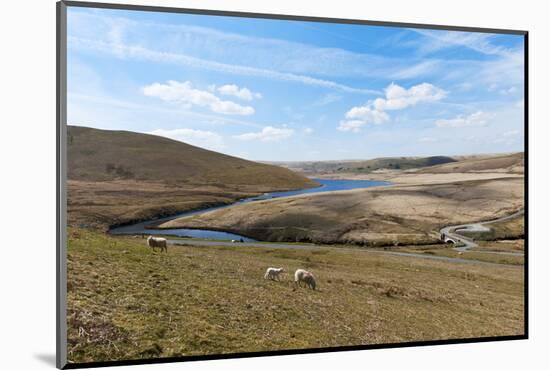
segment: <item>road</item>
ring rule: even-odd
[[[440,230],[440,234],[448,237],[456,242],[462,242],[463,246],[453,248],[460,252],[466,252],[470,249],[479,246],[472,238],[456,233],[456,231],[483,232],[491,230],[485,226],[493,223],[505,221],[519,217],[525,214],[523,209],[510,215],[493,220],[484,222],[467,224],[447,226]],[[506,255],[516,255],[523,256],[523,253],[509,252],[503,252],[483,251],[483,253],[488,253]]]
[[[317,250],[320,248],[336,248],[340,250],[360,250],[369,253],[375,253],[395,256],[426,259],[457,263],[484,265],[496,265],[514,268],[522,266],[495,263],[476,260],[439,256],[412,253],[389,251],[367,248],[333,247],[310,244],[296,244],[278,243],[240,242],[234,243],[230,241],[197,240],[191,239],[168,239],[168,244],[174,246],[181,245],[202,246],[206,247],[211,246],[248,247],[257,248],[292,249],[307,250]]]

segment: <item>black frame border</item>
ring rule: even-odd
[[[57,80],[56,91],[56,117],[57,129],[56,156],[56,173],[57,177],[56,192],[57,205],[56,210],[57,243],[56,254],[56,291],[57,295],[56,320],[56,368],[63,369],[90,368],[109,366],[119,366],[243,358],[352,351],[372,349],[399,348],[456,344],[492,342],[516,340],[524,340],[529,338],[529,236],[528,210],[529,160],[528,140],[529,126],[528,122],[529,112],[529,55],[528,40],[529,32],[525,30],[486,28],[477,27],[365,20],[263,13],[155,6],[62,0],[56,3],[57,30],[56,35],[57,56],[56,67]],[[524,247],[524,334],[512,336],[503,336],[392,343],[285,350],[186,356],[162,358],[90,362],[86,363],[67,363],[66,312],[66,284],[67,276],[66,266],[66,161],[67,89],[66,80],[67,36],[67,7],[77,7],[171,13],[252,18],[362,25],[439,30],[519,35],[524,37],[524,201],[524,220],[525,224]]]

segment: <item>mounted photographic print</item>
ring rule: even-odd
[[[71,2],[58,2],[58,366],[67,368],[213,359],[527,338],[526,282],[527,32],[261,14]]]

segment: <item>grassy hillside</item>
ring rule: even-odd
[[[520,239],[524,239],[525,230],[524,227],[524,217],[522,216],[516,218],[484,225],[489,231],[477,232],[470,232],[466,230],[458,230],[457,233],[474,238],[477,240],[488,241],[507,240]]]
[[[244,247],[170,247],[167,254],[153,253],[141,239],[109,237],[105,234],[70,228],[68,250],[68,359],[72,362],[82,362],[242,352],[462,338],[472,338],[524,334],[523,267],[459,264],[405,257],[383,255],[357,250],[319,247],[315,250],[252,249]],[[318,290],[294,289],[288,272],[280,283],[263,280],[263,274],[268,266],[281,266],[292,273],[297,267],[312,270],[318,281]]]
[[[323,161],[301,162],[281,162],[275,164],[300,172],[313,175],[318,174],[357,173],[370,173],[374,171],[385,169],[394,170],[403,170],[426,167],[455,162],[456,160],[450,157],[444,156],[432,156],[430,157],[401,157],[379,158],[368,160],[338,161]]]
[[[108,131],[82,127],[68,126],[68,222],[72,225],[104,229],[112,225],[127,223],[214,205],[231,203],[240,198],[256,195],[266,192],[312,187],[318,184],[301,175],[284,168],[252,162],[203,149],[180,142],[156,136],[122,131]]]
[[[124,179],[158,181],[173,183],[186,183],[224,185],[268,185],[274,189],[294,189],[315,186],[309,179],[283,168],[254,162],[218,153],[159,136],[123,131],[111,131],[73,126],[68,126],[68,178],[73,180],[96,181],[117,180]]]
[[[192,227],[228,230],[261,240],[274,241],[310,241],[322,243],[352,243],[372,245],[415,244],[433,243],[440,236],[436,233],[443,226],[483,220],[489,220],[515,212],[523,207],[524,178],[503,178],[428,185],[403,185],[307,195],[248,203],[226,209],[216,210],[192,217],[178,219],[165,223],[160,227]]]
[[[422,169],[417,172],[422,173],[454,173],[459,172],[463,173],[472,172],[495,172],[518,173],[524,173],[524,152],[518,153],[501,155],[476,157],[463,159],[455,163],[449,163]]]

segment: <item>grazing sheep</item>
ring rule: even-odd
[[[281,281],[280,280],[279,276],[283,271],[284,273],[284,269],[283,268],[279,268],[269,267],[269,269],[268,267],[264,276],[264,279],[268,279]]]
[[[305,270],[301,269],[297,269],[294,276],[295,284],[296,284],[301,287],[301,282],[303,281],[306,285],[307,286],[314,290],[316,289],[316,282],[314,276],[309,272]]]
[[[160,248],[161,252],[163,251],[167,252],[167,242],[166,238],[149,236],[147,239],[147,245],[153,249],[154,252],[155,248]]]

